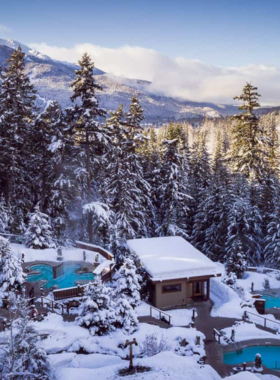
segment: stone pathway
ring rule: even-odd
[[[228,376],[230,372],[230,367],[223,363],[223,349],[221,345],[214,340],[213,331],[214,328],[218,330],[233,326],[237,319],[227,318],[223,318],[211,317],[210,312],[213,304],[209,301],[196,304],[197,316],[195,322],[195,326],[197,330],[203,332],[206,338],[205,340],[206,360],[206,364],[210,365],[223,377]]]

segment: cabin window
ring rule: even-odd
[[[169,285],[166,285],[162,287],[162,291],[163,293],[180,292],[181,290],[181,284],[173,284]]]

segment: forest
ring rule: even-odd
[[[125,110],[122,105],[108,115],[105,110],[99,107],[96,91],[101,89],[93,74],[94,63],[86,53],[79,62],[80,69],[75,71],[75,79],[71,85],[73,106],[64,110],[56,101],[49,101],[43,111],[36,107],[36,91],[24,71],[25,55],[19,47],[10,57],[0,75],[0,232],[25,236],[27,247],[42,248],[71,244],[77,238],[109,249],[115,256],[117,262],[121,263],[129,253],[126,244],[127,239],[175,235],[182,236],[210,258],[227,264],[228,272],[234,272],[240,278],[249,264],[264,264],[279,268],[280,226],[279,144],[277,130],[278,112],[258,117],[255,112],[260,106],[258,89],[250,83],[245,84],[240,96],[235,98],[239,105],[239,112],[232,117],[206,121],[194,130],[189,123],[172,123],[159,127],[142,127],[145,114],[136,95],[132,97],[129,109]],[[203,128],[208,122],[214,127],[214,144],[209,152],[209,130]],[[39,239],[29,238],[37,234]],[[43,231],[44,241],[39,238]],[[190,142],[190,128],[193,132]]]

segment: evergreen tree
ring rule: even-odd
[[[107,122],[112,135],[112,147],[107,156],[108,163],[107,168],[107,178],[105,190],[107,200],[106,202],[114,213],[115,219],[114,223],[115,227],[111,234],[111,248],[115,254],[117,261],[122,262],[117,257],[119,254],[123,259],[127,239],[148,236],[149,217],[152,206],[150,198],[150,186],[144,178],[141,160],[137,151],[142,141],[142,136],[139,123],[142,118],[140,114],[140,110],[137,103],[134,114],[134,106],[130,107],[131,112],[128,117],[129,121],[123,120],[123,111],[121,106],[115,113],[111,113],[111,117]]]
[[[270,218],[270,221],[267,226],[267,230],[265,240],[265,244],[264,255],[265,261],[271,264],[277,268],[280,268],[280,206],[279,191],[277,195],[276,193],[273,200],[273,211]]]
[[[20,291],[25,280],[25,276],[22,267],[21,262],[17,256],[13,253],[10,247],[8,240],[4,239],[5,238],[0,237],[0,302],[2,302],[1,300],[8,295],[11,291],[15,290]]]
[[[51,227],[48,220],[50,218],[45,214],[40,212],[39,207],[40,206],[36,206],[34,212],[30,216],[30,220],[27,229],[25,233],[25,243],[28,248],[39,249],[51,248],[55,248],[55,244],[52,238],[52,234]]]
[[[117,280],[116,283],[116,293],[119,298],[122,295],[124,295],[128,301],[130,305],[134,308],[140,304],[140,288],[139,281],[141,281],[141,277],[136,273],[136,268],[134,263],[132,259],[126,258],[124,263],[116,275]]]
[[[71,111],[72,117],[72,122],[76,131],[76,143],[80,148],[79,158],[81,164],[76,170],[76,175],[82,189],[82,197],[84,203],[90,203],[97,200],[99,191],[96,180],[99,178],[100,171],[102,167],[103,159],[104,154],[110,142],[108,132],[105,127],[100,124],[99,120],[106,116],[106,111],[100,108],[96,95],[96,91],[103,89],[95,81],[93,73],[94,65],[89,55],[85,54],[79,62],[80,69],[75,71],[76,78],[71,86],[74,92],[71,100],[77,102]],[[87,228],[89,242],[93,242],[93,227],[92,214],[88,212]]]
[[[125,334],[129,335],[136,331],[138,328],[138,324],[139,324],[136,313],[133,309],[129,301],[124,294],[121,294],[116,297],[118,297],[116,301],[116,327],[118,328],[122,328]]]
[[[30,207],[31,202],[30,185],[31,181],[29,169],[29,164],[32,160],[32,146],[30,146],[30,139],[31,129],[35,116],[36,109],[34,104],[35,100],[35,91],[28,77],[24,72],[24,60],[25,56],[20,47],[13,52],[7,62],[8,66],[3,69],[0,91],[0,152],[1,160],[0,165],[1,189],[12,208],[14,218],[11,227],[12,231],[16,233],[21,233],[24,229],[24,223],[26,215]]]
[[[100,278],[95,278],[95,280],[89,284],[88,289],[86,293],[87,298],[82,302],[80,309],[79,316],[77,319],[79,325],[89,329],[90,333],[93,335],[104,335],[113,330],[116,322],[116,314],[111,301],[110,289],[103,284]]]
[[[255,115],[254,110],[260,106],[259,101],[260,96],[257,91],[257,88],[248,83],[244,87],[241,95],[234,98],[243,102],[239,109],[243,112],[232,117],[236,122],[232,130],[233,139],[231,155],[231,159],[233,170],[245,175],[250,181],[259,181],[265,173],[267,169],[267,150],[268,146],[264,128],[260,125],[258,117]]]
[[[30,323],[28,303],[24,298],[16,301],[13,307],[13,318],[10,322],[4,355],[0,359],[0,369],[1,379],[14,379],[31,380],[35,379],[42,380],[54,380],[54,374],[49,360],[45,351],[41,347],[37,347],[40,340],[39,334]]]
[[[187,205],[190,196],[187,192],[187,187],[186,178],[184,174],[183,158],[179,151],[179,141],[178,137],[173,137],[177,135],[176,126],[171,124],[167,131],[167,139],[163,141],[164,148],[163,157],[161,183],[159,190],[160,210],[160,224],[157,231],[161,236],[172,235],[180,235],[188,239],[186,232],[187,225],[188,207]]]
[[[7,229],[8,225],[9,217],[9,212],[7,207],[6,204],[4,197],[2,196],[0,199],[0,232],[3,232]]]
[[[202,251],[205,240],[206,229],[209,225],[205,219],[204,209],[205,205],[205,201],[208,196],[210,196],[210,187],[212,178],[212,170],[211,168],[209,154],[207,150],[206,141],[207,136],[204,132],[195,142],[192,149],[191,170],[191,194],[192,198],[190,204],[189,218],[192,226],[192,231],[191,240],[195,247]]]
[[[244,274],[247,269],[248,264],[243,253],[243,246],[238,236],[236,239],[232,240],[232,245],[228,246],[227,255],[226,265],[227,273],[228,275],[232,273],[234,273],[239,279],[243,277]]]

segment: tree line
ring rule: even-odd
[[[241,103],[239,113],[231,118],[230,136],[225,127],[218,133],[214,155],[210,156],[207,147],[207,134],[203,130],[195,134],[195,141],[190,145],[186,125],[174,122],[159,128],[141,128],[145,114],[135,94],[128,110],[124,110],[122,105],[108,116],[105,110],[100,108],[96,94],[101,88],[97,83],[93,74],[94,63],[86,53],[79,62],[79,69],[75,71],[75,79],[71,85],[73,106],[63,110],[56,101],[49,101],[42,112],[36,106],[36,92],[29,79],[24,72],[24,54],[19,47],[11,56],[0,75],[0,231],[18,234],[27,233],[30,246],[34,245],[37,225],[47,231],[48,239],[41,239],[40,248],[53,244],[48,237],[51,233],[60,245],[77,238],[98,244],[111,250],[120,263],[127,254],[126,240],[134,238],[175,235],[183,236],[214,261],[227,262],[228,267],[240,276],[248,264],[267,262],[274,266],[279,266],[280,233],[279,170],[279,142],[275,123],[264,124],[255,112],[259,105],[259,95],[255,87],[247,83],[237,100]]]

